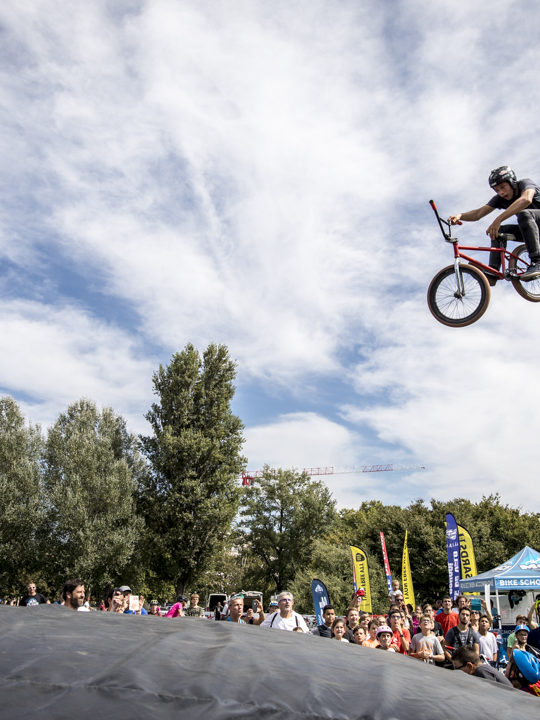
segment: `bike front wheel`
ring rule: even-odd
[[[433,279],[430,284],[427,295],[427,302],[431,313],[438,321],[447,326],[454,327],[463,327],[474,323],[486,312],[490,299],[490,287],[484,274],[474,266],[459,264],[462,281],[462,285],[460,289],[459,279],[456,275],[454,265],[450,265],[439,272]]]
[[[524,282],[520,280],[520,276],[528,267],[530,263],[530,258],[525,244],[521,244],[514,249],[510,257],[508,266],[511,274],[516,276],[510,278],[515,289],[520,296],[531,302],[540,302],[540,278],[535,279],[528,282]]]

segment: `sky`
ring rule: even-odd
[[[480,498],[498,492],[505,504],[539,513],[540,307],[519,297],[509,283],[497,283],[487,313],[474,325],[456,330],[437,323],[427,310],[426,290],[434,274],[453,260],[427,201],[433,197],[444,216],[482,206],[493,195],[486,181],[491,169],[509,163],[519,176],[539,179],[538,11],[534,5],[509,0],[481,0],[467,5],[446,0],[134,0],[8,0],[0,5],[1,192],[0,217],[0,394],[14,396],[28,421],[48,427],[69,404],[84,396],[123,415],[133,433],[149,432],[144,416],[153,400],[152,373],[190,342],[201,351],[210,343],[225,343],[238,368],[233,410],[243,420],[248,468],[332,466],[337,469],[389,463],[414,468],[402,472],[337,474],[323,477],[340,507],[358,507],[364,499],[404,505],[419,499]],[[482,245],[491,218],[459,228],[459,238]]]

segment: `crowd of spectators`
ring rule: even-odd
[[[357,646],[384,651],[445,669],[460,670],[464,673],[523,690],[540,697],[540,629],[534,619],[537,608],[534,604],[526,614],[517,614],[515,631],[509,636],[505,648],[493,632],[493,618],[484,601],[476,599],[473,606],[470,597],[459,595],[454,602],[448,595],[434,605],[425,603],[414,608],[406,604],[397,583],[389,595],[389,607],[387,613],[374,615],[360,611],[362,599],[353,593],[349,606],[341,616],[330,603],[322,609],[322,623],[309,628],[305,618],[294,610],[294,598],[291,592],[281,592],[265,611],[260,600],[255,600],[250,607],[244,608],[243,594],[233,595],[225,606],[218,605],[211,614],[214,619],[237,624],[249,624],[271,629],[298,632]],[[188,617],[205,618],[208,614],[200,604],[200,595],[194,592],[189,598],[179,595],[174,603],[162,610],[157,600],[151,600],[146,610],[144,597],[133,594],[129,586],[123,585],[111,589],[98,609],[107,612],[168,618]],[[66,582],[57,602],[72,610],[89,612],[96,609],[85,594],[84,581],[72,578]],[[26,595],[12,604],[29,607],[50,602],[38,591],[35,582],[29,582]]]

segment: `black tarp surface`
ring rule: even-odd
[[[485,680],[430,666],[417,660],[313,636],[193,618],[170,619],[100,613],[77,613],[55,605],[29,608],[0,607],[0,717],[4,720],[28,718],[118,720],[154,719],[221,720],[232,718],[296,719],[429,720],[518,720],[540,718],[540,700]]]

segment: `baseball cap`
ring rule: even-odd
[[[118,589],[122,592],[132,592],[130,587],[126,585],[122,586]]]

